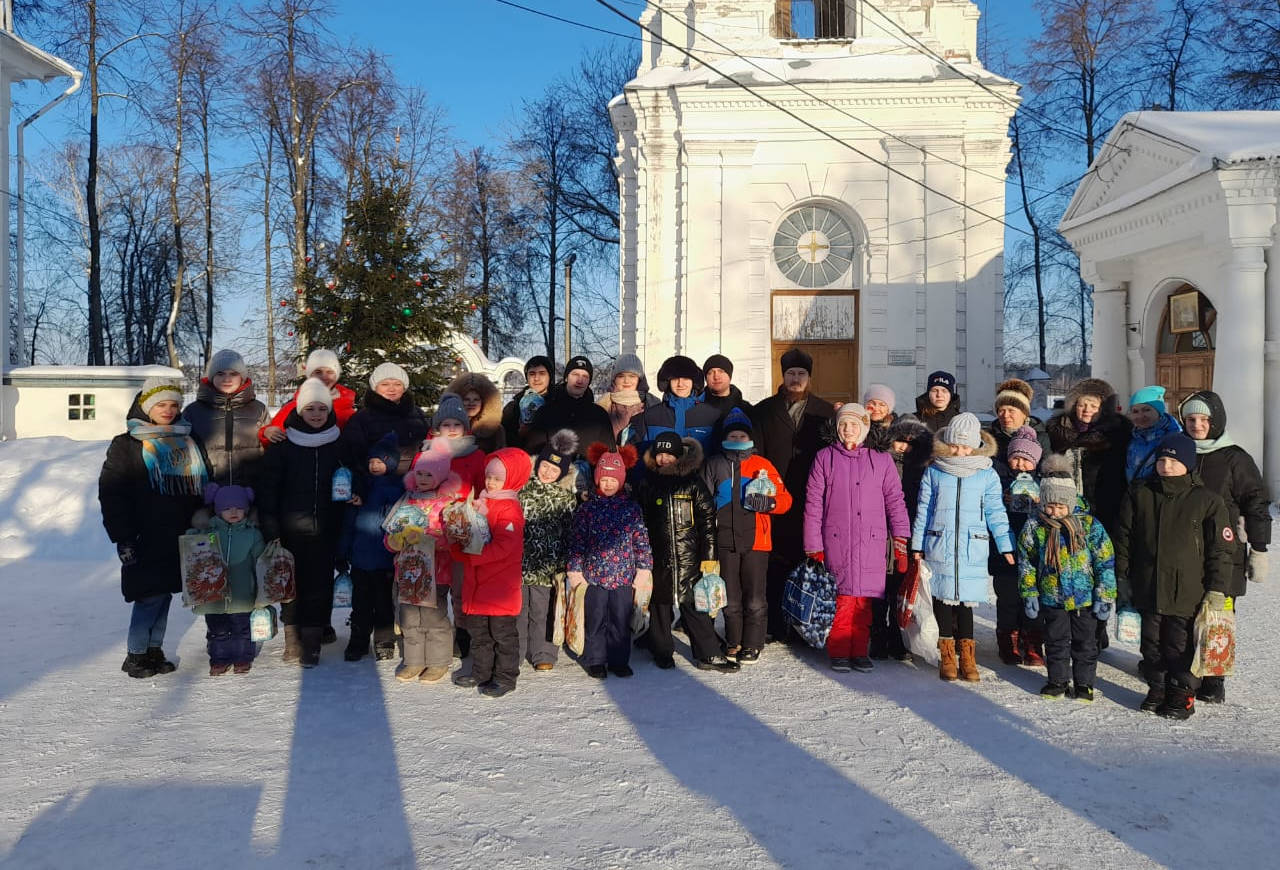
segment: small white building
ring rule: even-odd
[[[1082,278],[1094,286],[1093,374],[1110,382],[1124,400],[1141,385],[1160,384],[1167,388],[1171,406],[1196,389],[1211,388],[1224,398],[1231,436],[1258,460],[1273,493],[1280,492],[1280,268],[1276,241],[1280,187],[1280,112],[1143,112],[1127,114],[1110,133],[1088,176],[1077,189],[1058,228],[1080,255]]]
[[[786,348],[797,344],[813,355],[815,391],[831,399],[854,399],[870,381],[890,384],[906,410],[931,369],[954,371],[966,405],[985,408],[1002,373],[1003,225],[1009,120],[1018,102],[1017,85],[986,70],[977,59],[978,6],[969,0],[741,0],[737,2],[649,3],[639,22],[695,56],[647,36],[638,74],[609,106],[617,137],[620,202],[620,350],[639,354],[651,376],[665,357],[679,352],[700,360],[718,351],[735,361],[735,380],[750,400],[770,395],[780,382],[777,361]]]
[[[184,376],[180,370],[160,365],[138,366],[52,366],[11,367],[5,374],[3,392],[5,406],[4,420],[9,427],[3,434],[5,438],[60,436],[76,440],[106,440],[124,431],[127,414],[144,381],[150,377],[165,377],[182,383]]]

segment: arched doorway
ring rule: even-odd
[[[1166,388],[1166,406],[1173,412],[1182,400],[1198,390],[1211,389],[1213,384],[1216,326],[1216,310],[1208,298],[1191,285],[1183,284],[1170,293],[1162,311],[1156,358],[1156,382]]]

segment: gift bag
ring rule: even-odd
[[[783,610],[796,630],[811,647],[824,648],[835,617],[837,581],[835,577],[822,563],[806,558],[788,577],[784,590]]]
[[[332,603],[334,609],[350,608],[352,604],[353,588],[352,578],[349,573],[343,572],[335,579]]]
[[[933,598],[931,590],[932,571],[924,560],[914,560],[915,572],[917,579],[911,611],[911,618],[907,626],[903,629],[903,638],[910,651],[934,666],[940,662],[940,653],[938,649],[939,631],[933,611]]]
[[[470,500],[463,502],[455,502],[445,507],[441,515],[447,538],[458,544],[464,553],[471,555],[478,555],[491,538],[486,519],[475,508]]]
[[[353,494],[353,480],[351,471],[345,467],[340,467],[333,472],[331,487],[331,500],[335,502],[351,502]]]
[[[518,407],[519,413],[520,423],[524,425],[530,425],[537,411],[545,402],[545,398],[531,389],[526,391],[520,400]]]
[[[585,599],[587,584],[583,584],[575,588],[570,588],[565,606],[563,627],[564,643],[573,653],[581,655],[585,647]]]
[[[250,638],[252,642],[261,643],[268,641],[276,636],[278,629],[277,615],[274,606],[256,607],[250,614]]]
[[[1235,651],[1235,615],[1233,610],[1212,610],[1207,607],[1201,607],[1193,626],[1195,653],[1190,672],[1197,678],[1232,676],[1234,667]]]
[[[216,533],[210,532],[182,535],[179,539],[183,602],[187,607],[224,603],[230,600],[230,580],[228,570],[220,550]]]
[[[566,582],[564,574],[557,574],[556,582],[553,586],[553,593],[555,600],[555,607],[551,642],[558,647],[563,645],[565,641],[565,616],[567,595],[566,594]]]
[[[394,573],[398,603],[416,606],[436,607],[435,566],[435,539],[427,534],[398,552],[394,560]]]
[[[695,609],[701,612],[708,613],[713,620],[722,608],[727,605],[727,589],[724,581],[720,575],[712,573],[702,575],[701,579],[694,584],[694,599]]]
[[[256,602],[259,607],[293,601],[296,596],[295,564],[293,555],[281,546],[277,540],[268,544],[255,563],[255,571],[258,585]]]
[[[897,599],[895,603],[897,625],[900,630],[905,630],[910,624],[914,615],[920,578],[920,573],[923,561],[913,559],[900,585]]]
[[[652,598],[653,588],[653,582],[651,574],[646,579],[642,580],[638,578],[635,581],[633,587],[633,603],[635,607],[647,612],[650,603]]]
[[[1117,611],[1115,622],[1115,635],[1118,642],[1131,645],[1139,644],[1141,639],[1141,618],[1138,612],[1131,608],[1123,608]]]

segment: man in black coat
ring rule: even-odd
[[[531,419],[522,419],[521,402],[529,393],[545,398],[550,390],[551,384],[553,365],[548,357],[536,354],[525,363],[524,370],[527,385],[518,392],[504,407],[502,414],[502,425],[505,432],[505,442],[507,446],[522,446]]]
[[[754,408],[743,396],[739,388],[731,383],[734,369],[732,361],[722,354],[713,354],[703,363],[702,370],[705,386],[703,394],[703,403],[717,410],[721,423],[733,407],[739,408],[749,416]]]
[[[569,360],[565,368],[564,381],[550,389],[546,402],[535,414],[524,441],[524,449],[531,453],[539,452],[553,433],[569,428],[578,437],[579,457],[585,456],[587,448],[593,443],[603,443],[610,451],[616,448],[612,425],[607,412],[595,403],[590,384],[595,370],[589,359],[580,355]]]
[[[773,544],[767,580],[767,595],[769,606],[768,634],[776,640],[785,637],[787,623],[781,607],[786,578],[803,559],[803,515],[809,472],[818,451],[825,446],[822,435],[823,428],[834,419],[835,410],[832,404],[810,393],[813,361],[809,355],[795,347],[782,354],[780,362],[784,382],[778,392],[754,406],[753,417],[757,452],[773,464],[793,498],[793,507],[788,513],[774,517]]]

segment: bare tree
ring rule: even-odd
[[[1210,0],[1173,0],[1172,5],[1165,13],[1166,21],[1164,28],[1153,31],[1143,50],[1146,65],[1155,74],[1151,79],[1145,105],[1173,111],[1190,107],[1200,101],[1198,82],[1206,76],[1209,63]]]
[[[1223,58],[1216,78],[1234,94],[1232,102],[1246,108],[1269,109],[1280,107],[1280,4],[1273,0],[1219,0],[1214,6],[1211,27],[1214,43]]]

